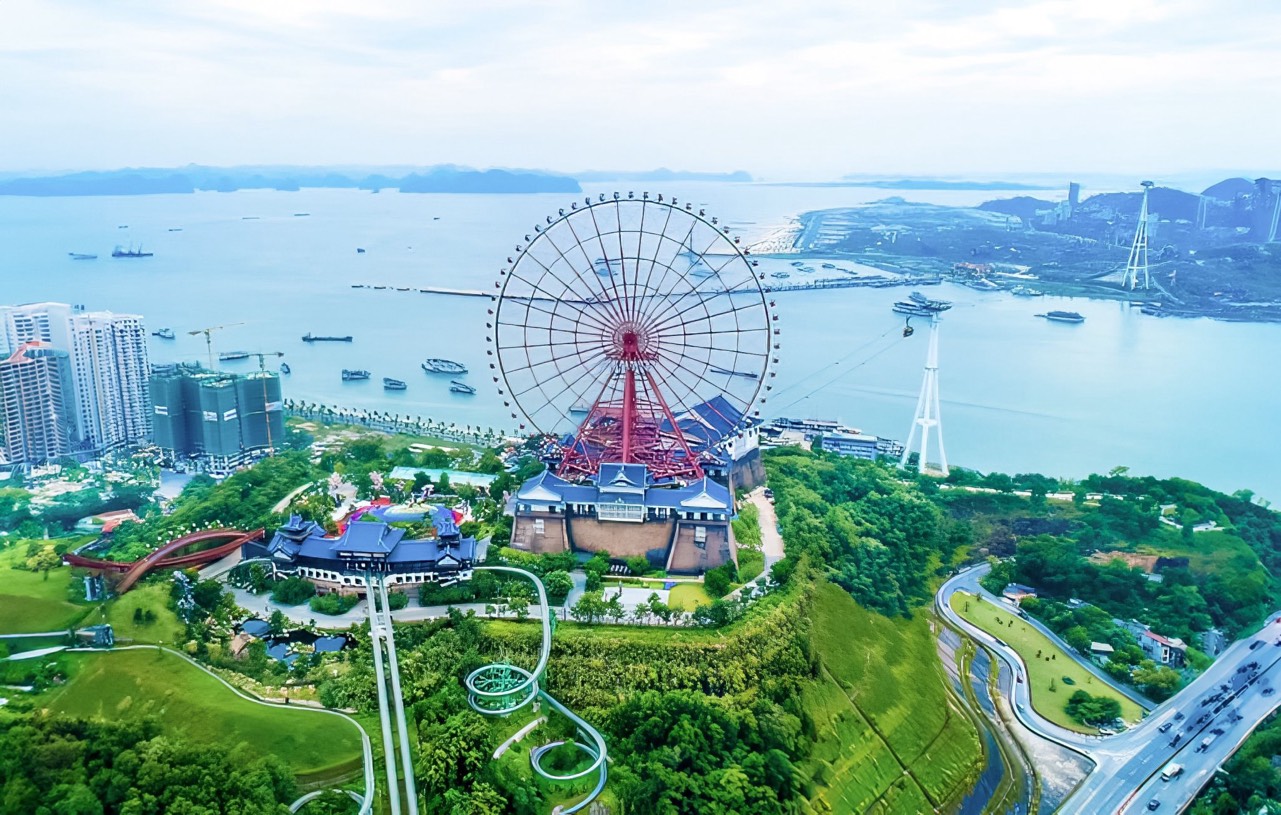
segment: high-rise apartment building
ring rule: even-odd
[[[57,303],[37,303],[4,308],[0,313],[4,336],[9,350],[34,341],[46,343],[68,354],[74,395],[73,408],[76,431],[85,452],[95,454],[146,442],[149,438],[152,412],[147,387],[149,364],[145,329],[140,316],[107,312],[86,312],[83,307]]]
[[[245,375],[210,371],[195,364],[156,366],[150,380],[151,400],[154,406],[154,442],[176,461],[186,459],[213,473],[228,472],[283,444],[285,432],[279,375],[263,371]]]
[[[80,448],[73,408],[73,388],[69,355],[42,341],[21,343],[12,354],[0,361],[0,445],[3,465],[25,467],[43,465],[74,453]]]

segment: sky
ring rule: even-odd
[[[745,170],[769,180],[827,180],[848,174],[993,176],[1040,172],[1169,173],[1214,168],[1267,170],[1281,166],[1281,7],[1275,0],[944,0],[676,1],[558,0],[199,0],[191,2],[0,0],[0,171],[237,164],[455,164],[572,170],[669,168],[709,171]]]

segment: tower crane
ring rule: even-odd
[[[214,358],[212,346],[212,332],[245,324],[242,322],[229,324],[188,331],[187,333],[192,336],[200,334],[204,334],[206,342],[209,359],[209,369],[214,371]]]
[[[267,387],[268,378],[266,374],[265,361],[266,357],[274,357],[279,358],[284,356],[284,352],[272,351],[270,352],[252,352],[248,355],[258,358],[263,390],[264,410],[268,456],[274,456],[274,448],[272,443],[270,425],[270,414]]]

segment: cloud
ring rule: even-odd
[[[951,3],[921,0],[884,4],[821,0],[801,5],[766,2],[516,2],[418,3],[407,0],[205,0],[195,4],[10,1],[0,5],[0,105],[14,125],[0,128],[0,169],[210,163],[444,162],[557,168],[677,166],[712,169],[746,168],[770,176],[824,177],[851,172],[967,172],[1007,170],[1183,168],[1241,162],[1275,163],[1281,9],[1244,0],[1044,0],[1027,3]]]

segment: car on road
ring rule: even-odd
[[[1272,696],[1275,692],[1275,688],[1271,687],[1267,687],[1263,689],[1262,694],[1264,696]]]
[[[1174,718],[1175,721],[1181,721],[1185,718],[1184,714],[1180,711],[1175,713]]]
[[[1173,725],[1172,721],[1163,724],[1158,728],[1159,732],[1163,733],[1168,731]]]
[[[1159,799],[1154,798],[1149,800],[1147,804],[1147,809],[1150,811],[1154,811],[1160,807],[1160,803]]]
[[[1251,643],[1249,650],[1253,651],[1264,644],[1263,640],[1258,640]],[[1281,639],[1277,642],[1281,643]]]

